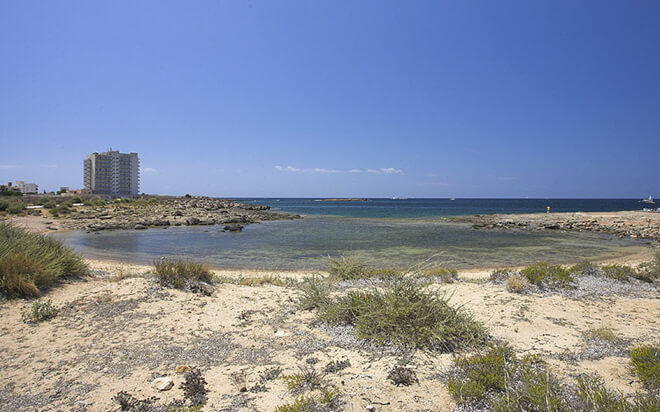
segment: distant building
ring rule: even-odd
[[[23,181],[16,181],[14,185],[15,188],[24,194],[27,194],[38,193],[38,185],[33,183],[26,183]]]
[[[137,195],[139,192],[139,159],[137,153],[123,153],[111,151],[100,153],[93,153],[87,156],[84,162],[84,181],[85,189],[89,191],[93,194],[100,194],[124,196]]]

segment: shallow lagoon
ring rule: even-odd
[[[484,230],[473,230],[470,225],[433,220],[394,219],[371,219],[309,216],[303,219],[266,222],[246,226],[242,233],[222,232],[222,226],[176,227],[132,231],[111,231],[92,233],[77,231],[54,234],[87,257],[142,263],[150,263],[158,257],[183,257],[205,262],[216,268],[249,268],[254,269],[317,270],[326,268],[327,257],[343,254],[355,255],[369,265],[377,266],[408,267],[425,261],[460,268],[524,265],[543,260],[551,262],[571,262],[585,258],[614,257],[635,253],[643,247],[643,242],[592,233],[578,233]]]

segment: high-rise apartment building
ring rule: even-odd
[[[137,153],[122,153],[110,150],[102,153],[93,153],[87,156],[84,162],[84,180],[85,188],[93,194],[121,195],[125,196],[132,195],[137,195],[139,192],[139,159]]]

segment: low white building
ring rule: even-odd
[[[38,193],[38,185],[33,183],[26,183],[23,181],[16,181],[14,185],[16,188],[24,194],[33,193]]]

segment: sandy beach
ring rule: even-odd
[[[452,410],[454,403],[441,376],[451,364],[452,355],[417,351],[407,356],[420,381],[409,387],[396,387],[385,377],[402,355],[365,346],[343,330],[322,327],[314,323],[314,313],[298,308],[299,289],[276,282],[250,286],[243,280],[253,278],[301,279],[308,274],[300,272],[215,271],[221,282],[210,297],[160,286],[150,273],[151,267],[103,261],[88,261],[93,274],[85,279],[67,282],[45,294],[61,311],[55,319],[35,325],[23,323],[20,312],[30,303],[23,300],[4,301],[0,306],[3,324],[0,330],[0,366],[0,404],[3,410],[54,410],[99,411],[118,410],[111,397],[123,389],[140,398],[156,396],[165,402],[181,396],[179,384],[184,378],[174,370],[179,366],[199,367],[208,383],[209,401],[204,410],[271,410],[294,399],[281,378],[271,376],[292,374],[307,366],[321,371],[332,361],[349,360],[350,366],[338,372],[328,372],[325,378],[339,389],[347,411],[361,411],[370,405],[380,411]],[[509,342],[519,354],[539,353],[569,385],[580,373],[599,373],[608,387],[628,394],[641,388],[631,371],[626,353],[635,344],[659,344],[660,296],[654,287],[634,287],[599,296],[568,297],[555,294],[516,294],[488,281],[490,270],[460,272],[456,283],[431,285],[451,296],[450,303],[462,306],[488,327],[493,338]],[[618,338],[615,345],[601,347],[584,339],[588,329],[604,326],[613,328]],[[153,378],[170,375],[176,383],[171,390],[160,392],[150,384]]]

